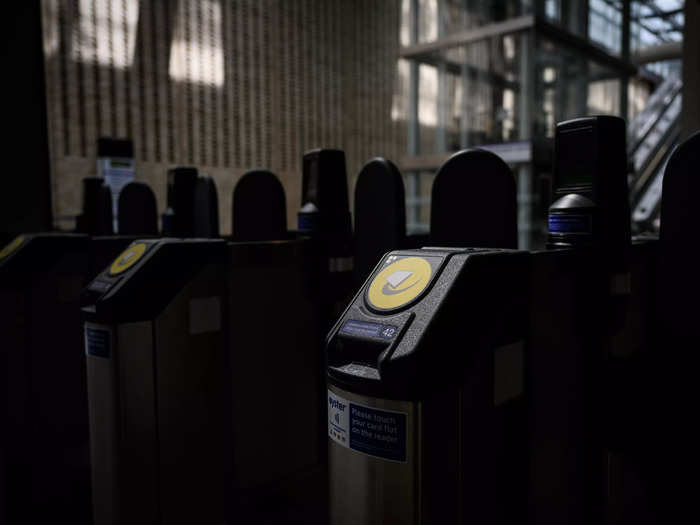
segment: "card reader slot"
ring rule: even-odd
[[[380,355],[391,345],[392,341],[385,341],[339,335],[332,344],[332,351],[331,356],[336,366],[344,365],[352,363],[356,363],[365,365],[375,369],[379,369],[378,360]]]

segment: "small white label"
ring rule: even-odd
[[[353,257],[337,257],[335,258],[329,258],[329,271],[333,273],[336,272],[345,272],[353,270]]]
[[[110,187],[112,200],[113,218],[113,231],[118,233],[118,204],[120,192],[124,186],[133,180],[135,171],[133,158],[111,157],[100,157],[97,162],[98,164],[98,175],[104,178],[106,184]]]
[[[205,298],[195,298],[190,301],[189,318],[189,331],[192,335],[219,331],[221,326],[221,318],[220,297],[207,297]]]
[[[494,349],[494,405],[498,406],[523,394],[524,386],[524,343],[521,341]]]

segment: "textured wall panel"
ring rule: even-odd
[[[236,180],[248,169],[265,166],[280,175],[287,192],[289,220],[293,228],[300,197],[302,152],[319,146],[345,149],[351,180],[370,157],[380,155],[397,160],[405,144],[404,134],[391,119],[392,100],[397,87],[397,63],[399,40],[399,0],[105,0],[43,0],[43,15],[49,121],[51,143],[54,211],[59,227],[71,228],[80,205],[81,178],[96,174],[96,140],[101,135],[133,138],[138,179],[148,182],[156,193],[161,213],[165,202],[166,169],[177,164],[194,165],[215,178],[219,192],[222,232],[230,232],[231,193]]]

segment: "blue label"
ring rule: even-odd
[[[373,456],[385,459],[402,462],[406,462],[406,414],[402,413],[379,410],[352,403],[349,404],[349,448]]]
[[[298,230],[306,232],[315,232],[318,228],[319,214],[314,212],[308,213],[300,212],[298,215]]]
[[[367,337],[371,337],[387,339],[392,339],[396,333],[398,329],[396,326],[370,322],[355,320],[347,320],[339,331],[342,333],[352,335]]]
[[[109,358],[111,354],[111,335],[109,330],[87,327],[85,329],[85,342],[87,354],[98,357]]]
[[[588,234],[592,233],[592,228],[591,217],[587,215],[549,215],[548,223],[550,233],[573,233]]]
[[[328,389],[328,434],[331,440],[343,447],[351,449],[364,454],[383,459],[405,463],[407,456],[406,442],[407,414],[402,412],[382,410],[353,403]]]

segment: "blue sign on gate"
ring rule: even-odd
[[[369,455],[385,459],[402,462],[406,462],[406,413],[380,410],[350,403],[349,410],[349,432],[350,448]]]
[[[97,328],[85,327],[85,337],[86,353],[89,355],[98,357],[109,358],[111,354],[111,335],[109,330],[101,329]]]

